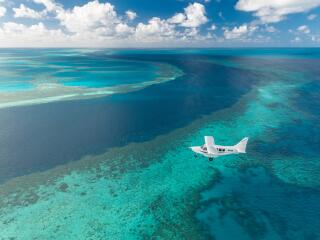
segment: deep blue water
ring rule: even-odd
[[[128,52],[132,54],[139,54],[142,52],[148,54],[184,54],[188,55],[201,54],[226,57],[224,56],[238,57],[261,58],[282,58],[289,59],[293,57],[303,59],[318,59],[320,56],[320,48],[219,48],[207,49],[197,48],[193,49],[187,48],[189,49],[163,49],[153,50],[130,49],[126,51],[114,49],[113,52],[117,54],[127,54]]]
[[[167,133],[177,128],[185,126],[201,116],[232,105],[244,94],[250,90],[250,85],[256,81],[259,77],[256,73],[214,64],[207,61],[211,56],[191,55],[130,55],[116,55],[114,59],[123,59],[150,62],[154,61],[168,63],[178,67],[183,70],[185,74],[177,80],[149,87],[140,91],[123,94],[117,94],[109,97],[87,100],[79,100],[5,109],[1,110],[0,123],[2,127],[0,131],[1,140],[0,155],[4,157],[0,164],[0,179],[3,180],[35,171],[47,169],[69,161],[76,160],[85,155],[102,152],[110,147],[126,145],[131,142],[139,142],[149,140],[161,134]]]

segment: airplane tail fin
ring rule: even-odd
[[[237,150],[239,153],[246,153],[246,146],[249,138],[247,137],[246,137],[242,139],[239,143],[234,146]]]

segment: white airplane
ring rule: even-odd
[[[212,161],[214,157],[215,158],[221,156],[233,154],[246,153],[246,146],[248,141],[248,137],[244,138],[237,144],[233,146],[225,146],[215,145],[214,139],[213,136],[206,136],[204,137],[205,141],[205,144],[201,146],[196,146],[190,147],[191,150],[197,154],[200,154],[204,156],[209,158],[209,161]]]

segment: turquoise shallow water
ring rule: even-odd
[[[33,85],[29,83],[23,83],[19,82],[13,83],[9,82],[11,83],[2,83],[0,86],[0,92],[7,92],[24,91],[29,90],[33,88]]]
[[[56,51],[51,49],[0,49],[0,108],[24,105],[32,105],[38,103],[44,103],[65,100],[79,99],[110,95],[116,93],[134,91],[161,82],[170,81],[183,74],[180,70],[171,65],[154,61],[132,61],[125,59],[118,59],[110,57],[108,51],[95,50],[87,51],[76,49],[56,49]]]
[[[76,161],[65,163],[47,170],[13,178],[0,185],[0,239],[205,239],[319,239],[320,217],[319,202],[320,198],[319,157],[317,147],[319,143],[319,116],[317,72],[318,60],[304,61],[295,59],[293,55],[290,61],[281,59],[272,60],[266,59],[249,62],[238,57],[235,59],[207,58],[198,59],[200,67],[204,61],[224,66],[225,78],[220,82],[214,78],[216,88],[238,68],[250,72],[259,79],[251,83],[245,92],[230,105],[195,118],[191,122],[145,141],[131,143],[96,154],[87,155]],[[203,135],[214,134],[217,143],[228,145],[237,142],[244,136],[250,136],[247,154],[217,158],[213,163],[204,158],[195,158],[187,147],[203,143]],[[157,92],[162,91],[161,84],[144,90],[147,101],[138,93],[132,95],[114,96],[113,102],[117,100],[126,103],[125,99],[138,98],[141,105],[145,100],[150,105],[151,97],[147,93],[151,91]],[[206,91],[197,86],[198,95],[191,95],[192,90],[188,89],[188,96],[195,97],[183,99],[190,103],[188,110],[192,111],[192,105],[204,98]],[[216,98],[215,101],[226,101],[231,92],[226,92],[224,97]],[[182,82],[184,86],[192,83],[194,79],[186,77]],[[194,67],[190,74],[201,75],[202,71],[196,72],[195,65],[188,65]],[[241,81],[239,73],[238,78],[231,78],[230,82]],[[219,68],[214,65],[204,65],[212,67],[218,74]],[[177,99],[170,98],[172,104],[182,95],[175,95]],[[205,85],[206,90],[213,90],[213,86]],[[226,86],[220,85],[220,92]]]
[[[46,83],[58,83],[69,86],[77,86],[93,88],[96,87],[108,87],[117,85],[129,84],[149,81],[161,76],[161,70],[156,63],[119,60],[111,59],[105,54],[88,55],[84,52],[73,50],[58,51],[53,55],[51,50],[42,49],[38,50],[25,50],[24,49],[8,51],[2,50],[0,56],[0,69],[1,73],[0,80],[0,87],[4,90],[7,83],[15,82],[17,89],[20,90],[24,88],[28,90],[32,84],[35,88],[37,84]],[[12,84],[7,88],[12,90],[14,85]]]

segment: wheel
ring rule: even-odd
[[[210,156],[209,161],[213,161],[213,157],[212,159]]]

